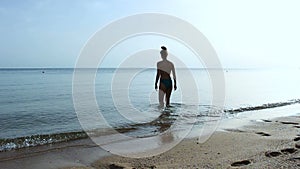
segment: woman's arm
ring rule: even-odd
[[[158,87],[157,86],[158,81],[160,76],[160,71],[158,67],[158,63],[157,65],[157,71],[155,83],[155,89],[156,91]]]
[[[178,89],[177,88],[176,79],[176,74],[174,65],[172,63],[172,72],[174,83],[174,90]]]

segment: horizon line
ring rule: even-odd
[[[0,67],[0,69],[156,69],[156,67],[147,67],[149,68],[141,67],[124,67],[120,68],[116,67],[107,67],[93,68],[81,67],[83,68],[67,67]],[[239,67],[234,67],[216,68],[210,68],[188,67],[178,67],[175,69],[201,69],[205,70],[214,69],[231,70],[238,69],[300,69],[300,67],[296,68],[297,67],[290,68],[292,67],[280,67],[282,68],[275,67],[277,68],[271,67],[243,67],[245,68]]]

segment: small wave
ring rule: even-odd
[[[106,129],[102,128],[93,130],[87,132],[93,136],[97,136],[113,134],[116,131],[130,136],[137,137],[146,137],[158,134],[165,131],[169,129],[175,121],[179,118],[187,119],[194,118],[199,118],[197,108],[200,105],[188,105],[177,103],[173,104],[172,103],[172,107],[165,109],[158,109],[156,105],[152,105],[152,111],[159,111],[158,117],[150,121],[142,123],[128,123],[116,126],[113,129],[113,133],[111,129]],[[68,132],[52,134],[47,134],[27,136],[20,137],[14,138],[0,138],[0,152],[23,148],[49,144],[63,142],[80,139],[89,137],[86,133],[82,131],[76,132]],[[205,109],[201,114],[201,118],[206,115],[211,113]]]
[[[63,133],[53,134],[39,135],[35,135],[23,137],[13,138],[0,139],[0,152],[5,151],[22,148],[48,144],[62,142],[74,140],[83,138],[87,138],[87,134],[85,132],[81,131],[77,132],[73,132]]]
[[[224,110],[225,113],[229,113],[232,114],[244,112],[249,111],[261,110],[266,109],[281,107],[295,104],[299,104],[300,103],[300,99],[293,99],[295,100],[290,100],[286,102],[270,103],[257,106],[243,107],[236,109],[230,109]]]

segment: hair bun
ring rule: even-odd
[[[162,51],[163,50],[167,50],[168,49],[164,46],[161,46]]]

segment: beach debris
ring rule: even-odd
[[[300,125],[296,125],[292,127],[299,128],[300,128]]]
[[[300,144],[295,144],[295,147],[299,149],[300,149]]]
[[[270,134],[262,132],[256,132],[256,134],[263,136],[272,136]]]
[[[291,154],[296,152],[298,150],[294,148],[284,148],[286,149],[282,149],[281,152],[285,154]]]
[[[276,157],[282,154],[281,152],[273,151],[267,151],[266,153],[265,151],[265,156],[268,157]]]
[[[273,121],[269,120],[262,119],[263,122],[268,122],[268,123]]]
[[[250,160],[241,160],[243,161],[238,161],[231,164],[231,166],[236,167],[238,167],[248,165],[251,163]]]

